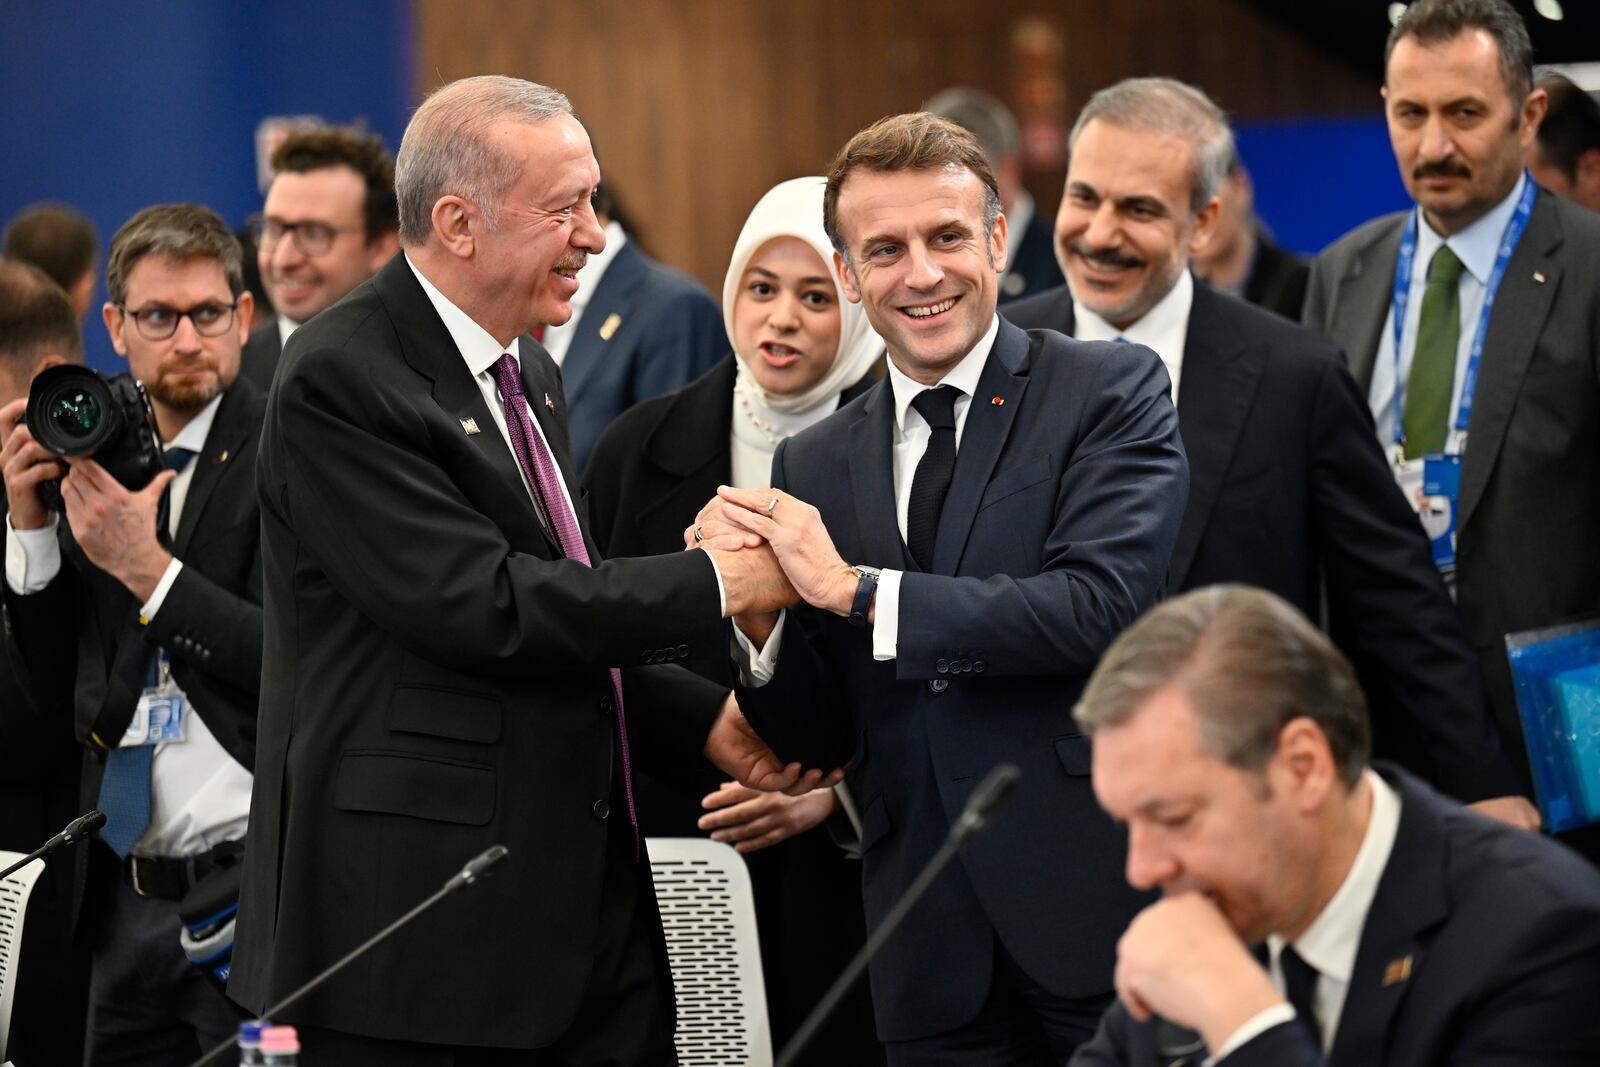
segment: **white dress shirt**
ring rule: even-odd
[[[909,501],[916,468],[926,449],[932,428],[910,404],[915,396],[928,389],[947,384],[959,391],[954,406],[956,444],[958,451],[971,401],[998,333],[999,319],[997,314],[977,343],[946,376],[932,386],[916,382],[898,369],[892,359],[886,362],[894,407],[893,468],[897,525],[903,542],[906,538]],[[872,626],[873,657],[877,660],[892,660],[897,654],[900,585],[904,571],[885,568],[879,577]],[[737,655],[747,685],[764,685],[772,676],[786,616],[784,612],[760,653],[736,626],[734,632],[741,655]]]
[[[1194,283],[1190,271],[1185,269],[1169,292],[1142,317],[1124,330],[1119,330],[1074,298],[1075,338],[1088,341],[1113,341],[1119,339],[1149,347],[1158,355],[1167,371],[1171,382],[1171,398],[1176,405],[1185,349],[1189,319],[1193,301]]]
[[[1330,1052],[1337,1033],[1365,923],[1397,836],[1400,816],[1400,800],[1397,793],[1370,768],[1363,773],[1372,790],[1372,804],[1368,824],[1355,859],[1336,893],[1304,932],[1293,943],[1295,950],[1318,974],[1313,1009],[1317,1017],[1324,1056]],[[1259,1013],[1231,1035],[1211,1061],[1216,1063],[1260,1033],[1294,1017],[1294,1010],[1280,1003]],[[1268,935],[1271,980],[1280,993],[1286,989],[1279,961],[1285,944],[1280,936]]]
[[[185,717],[185,741],[158,743],[151,759],[151,825],[134,845],[134,853],[143,856],[187,856],[201,853],[245,835],[253,777],[220,744],[191,704]],[[52,515],[51,524],[39,530],[15,531],[7,520],[6,580],[14,594],[27,595],[43,590],[59,572],[61,563],[56,533],[57,516]],[[165,447],[189,449],[201,454],[222,399],[220,395],[203,408]],[[177,474],[170,488],[168,533],[176,532],[197,465],[193,457]],[[153,621],[184,564],[175,557],[165,570],[149,600],[141,606],[140,615]]]
[[[1395,442],[1395,381],[1409,381],[1428,269],[1438,248],[1447,244],[1464,265],[1458,283],[1460,328],[1447,433],[1447,451],[1458,452],[1462,444],[1454,426],[1470,353],[1501,239],[1528,178],[1524,173],[1509,195],[1488,213],[1449,238],[1442,237],[1424,219],[1418,230],[1416,252],[1413,261],[1401,342],[1401,357],[1397,369],[1394,342],[1394,310],[1392,301],[1382,329],[1369,388],[1369,403],[1375,420],[1377,433],[1387,456]]]
[[[508,348],[504,346],[439,291],[407,258],[407,263],[443,322],[481,393],[507,449],[515,456],[515,451],[505,419],[504,406],[492,369]],[[556,477],[566,508],[576,517],[576,512],[570,492],[557,465]],[[719,604],[725,608],[726,600],[721,576],[714,559],[708,555],[718,584]],[[534,429],[549,450],[549,444],[538,419],[530,408],[529,417]],[[531,499],[537,500],[520,461],[514,464]],[[520,367],[520,357],[514,340],[508,350]],[[525,395],[524,406],[530,402]]]
[[[619,250],[627,243],[627,236],[620,223],[612,221],[605,227],[605,247],[598,253],[589,255],[584,266],[577,275],[578,289],[571,299],[572,313],[566,324],[546,326],[541,343],[556,364],[561,366],[582,319],[585,310],[607,269]]]
[[[299,328],[300,323],[279,313],[275,320],[280,340],[280,350],[284,347],[295,330]]]

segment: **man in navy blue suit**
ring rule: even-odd
[[[1594,1063],[1600,1037],[1594,990],[1600,987],[1600,875],[1563,846],[1469,812],[1395,766],[1368,764],[1372,738],[1364,698],[1349,662],[1292,605],[1268,592],[1237,585],[1202,588],[1166,602],[1131,627],[1107,652],[1085,690],[1075,716],[1094,740],[1093,783],[1099,801],[1129,832],[1127,878],[1134,887],[1164,893],[1135,919],[1118,944],[1117,1003],[1072,1067],[1220,1064],[1226,1067],[1284,1067],[1484,1064],[1565,1067]]]
[[[1091,800],[1088,745],[1068,712],[1100,653],[1160,592],[1188,485],[1166,374],[1150,349],[1074,341],[1047,331],[1027,333],[996,318],[997,278],[1006,265],[1007,231],[993,174],[972,135],[945,120],[919,113],[888,118],[857,134],[831,166],[823,210],[847,297],[863,303],[891,358],[887,380],[776,451],[771,489],[721,490],[687,534],[723,545],[745,535],[766,540],[804,603],[779,615],[738,617],[739,706],[784,759],[811,753],[851,761],[850,785],[861,819],[865,912],[876,926],[941,844],[977,781],[1002,760],[1017,764],[1023,777],[1006,815],[941,876],[872,965],[876,1021],[891,1064],[1060,1064],[1089,1033],[1110,997],[1114,936],[1140,903],[1119,876],[1124,843]]]

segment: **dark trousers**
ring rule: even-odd
[[[953,1030],[913,1040],[886,1044],[889,1067],[1055,1067],[1066,1064],[1078,1046],[1094,1035],[1101,1015],[1111,1003],[1113,993],[1080,999],[1058,997],[1044,989],[1024,973],[996,939],[989,997],[976,1018]]]
[[[99,912],[91,917],[95,930],[90,991],[88,1067],[183,1067],[217,1044],[235,1037],[241,1016],[220,991],[189,963],[179,945],[180,922],[177,903],[138,896],[120,876],[88,905]]]
[[[536,1051],[450,1046],[383,1040],[314,1027],[301,1027],[300,1067],[587,1067],[676,1067],[671,980],[653,897],[647,889],[648,872],[634,856],[634,835],[627,821],[625,802],[613,799],[601,915],[589,981],[572,1026],[554,1045]]]

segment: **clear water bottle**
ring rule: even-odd
[[[275,1026],[263,1030],[261,1036],[262,1064],[268,1067],[297,1067],[300,1046],[296,1029],[291,1026]]]
[[[263,1064],[261,1048],[261,1035],[264,1030],[272,1026],[271,1020],[252,1020],[240,1024],[237,1042],[239,1054],[239,1064],[243,1067]]]

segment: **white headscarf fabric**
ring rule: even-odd
[[[845,296],[834,265],[833,248],[823,228],[823,196],[826,182],[823,177],[803,177],[780,183],[763,196],[754,207],[736,243],[724,285],[722,302],[726,331],[738,359],[739,386],[748,398],[775,413],[794,415],[825,406],[824,412],[832,410],[839,394],[860,380],[884,351],[884,345],[871,326],[861,305],[849,301]],[[734,308],[750,258],[768,241],[785,235],[803,240],[819,254],[834,283],[841,320],[839,349],[832,365],[818,382],[796,395],[769,394],[761,388],[737,348],[734,330]]]

